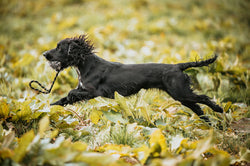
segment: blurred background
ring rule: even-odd
[[[42,56],[42,52],[55,47],[57,42],[67,37],[72,37],[87,33],[95,45],[97,55],[108,60],[126,63],[145,63],[149,62],[166,63],[177,63],[209,58],[216,51],[220,55],[217,62],[209,67],[191,69],[186,72],[192,77],[194,89],[207,93],[211,97],[216,96],[221,101],[241,102],[249,104],[249,66],[250,38],[249,34],[250,16],[250,2],[246,0],[183,0],[179,1],[163,0],[156,1],[152,0],[70,0],[0,0],[0,63],[1,95],[18,98],[23,96],[31,91],[28,87],[29,81],[33,79],[49,84],[56,73],[48,65],[46,61]],[[66,69],[61,75],[54,88],[55,93],[64,94],[77,84],[76,74],[74,70]]]

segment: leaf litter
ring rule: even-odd
[[[178,2],[165,0],[156,1],[146,0],[127,1],[115,0],[94,1],[86,0],[60,0],[56,2],[48,1],[0,1],[0,7],[1,18],[0,27],[0,150],[0,165],[129,165],[248,165],[250,151],[249,124],[249,44],[247,19],[250,13],[242,6],[249,6],[249,1],[205,1],[199,2],[192,0]],[[66,37],[78,35],[83,33],[89,33],[96,46],[98,55],[108,60],[126,63],[145,63],[149,62],[164,63],[175,63],[198,60],[210,57],[215,50],[220,56],[215,64],[208,67],[187,70],[186,73],[192,77],[193,88],[201,93],[205,93],[224,108],[224,114],[213,113],[208,107],[202,107],[203,111],[211,120],[213,126],[209,126],[191,111],[172,99],[164,92],[157,90],[142,90],[137,94],[126,98],[117,93],[113,99],[98,97],[94,99],[77,103],[72,106],[63,107],[57,106],[50,107],[49,103],[67,94],[69,90],[77,86],[77,75],[74,69],[68,69],[60,73],[51,94],[37,94],[27,87],[30,80],[34,79],[49,85],[55,73],[48,65],[41,53],[55,46],[56,42]]]

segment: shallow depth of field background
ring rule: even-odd
[[[104,0],[100,1],[82,0],[40,0],[36,1],[30,0],[1,0],[0,5],[0,165],[96,165],[228,165],[246,164],[250,162],[250,143],[249,134],[250,130],[249,97],[250,38],[249,34],[250,16],[249,10],[250,4],[247,0],[202,0],[183,0],[179,1],[163,0]],[[207,67],[189,69],[185,71],[192,78],[192,86],[196,93],[208,95],[215,102],[224,108],[224,114],[216,113],[206,106],[200,105],[212,122],[212,126],[208,126],[205,122],[201,120],[190,110],[171,98],[164,92],[157,90],[142,90],[137,94],[126,98],[116,93],[113,100],[99,97],[91,100],[77,103],[72,106],[63,107],[57,106],[49,107],[50,103],[64,96],[77,85],[77,75],[74,68],[68,68],[60,74],[50,95],[38,94],[30,89],[28,85],[31,80],[37,80],[48,88],[56,73],[49,66],[42,53],[55,47],[57,42],[67,37],[72,37],[86,33],[95,45],[97,55],[107,60],[125,63],[180,63],[211,58],[216,51],[220,56],[215,63]]]

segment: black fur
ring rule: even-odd
[[[124,96],[128,96],[136,93],[141,89],[157,88],[165,91],[176,100],[180,101],[185,106],[193,110],[198,115],[207,121],[209,121],[207,117],[202,116],[203,112],[197,103],[205,104],[214,110],[214,111],[222,113],[223,109],[210,100],[206,95],[198,95],[194,93],[190,87],[190,83],[188,75],[183,73],[182,71],[190,67],[197,67],[206,66],[216,61],[217,55],[210,59],[204,61],[173,64],[147,63],[148,64],[125,64],[107,61],[95,55],[93,45],[84,34],[80,36],[72,38],[67,38],[59,42],[56,48],[48,51],[43,54],[50,63],[52,68],[59,71],[70,66],[75,67],[78,73],[79,82],[77,88],[70,91],[67,96],[50,105],[60,105],[64,106],[68,104],[72,104],[78,101],[84,100],[88,100],[95,97],[100,96],[111,98],[114,98],[114,93],[115,91]]]

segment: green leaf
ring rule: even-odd
[[[90,109],[94,109],[93,108],[103,111],[107,111],[111,109],[112,109],[112,110],[117,112],[118,103],[111,99],[100,97],[96,97],[96,98],[89,100],[88,104],[90,105]]]
[[[144,101],[143,97],[145,96],[146,90],[141,90],[137,96],[136,109],[138,111],[139,115],[143,117],[147,122],[149,125],[150,123],[153,124],[151,121],[150,116],[149,114],[151,109],[150,105],[146,102]]]
[[[113,111],[104,111],[103,113],[106,118],[111,121],[115,123],[120,123],[124,124],[128,123],[128,120],[123,118],[121,113],[119,111],[118,113]]]
[[[115,100],[119,105],[122,110],[124,110],[125,114],[125,116],[133,116],[131,117],[135,118],[134,114],[131,109],[132,106],[131,105],[129,102],[130,101],[125,100],[127,99],[121,95],[117,92],[115,92]]]

